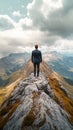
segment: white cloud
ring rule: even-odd
[[[61,39],[59,40],[57,40],[54,45],[53,45],[50,47],[49,48],[50,51],[56,51],[62,53],[73,53],[73,40]]]
[[[66,3],[66,0],[39,0],[41,1],[37,0],[33,0],[32,3],[28,4],[27,9],[27,13],[28,17],[22,18],[20,19],[18,23],[15,23],[10,17],[5,15],[6,16],[2,16],[6,23],[6,20],[8,20],[7,23],[9,20],[11,26],[12,24],[18,28],[23,28],[24,30],[29,29],[27,30],[31,29],[34,30],[32,29],[37,29],[45,32],[46,30],[48,33],[52,33],[54,35],[59,35],[63,37],[66,37],[72,34],[73,32],[73,11],[72,7],[70,10],[71,5],[72,6],[68,0],[67,1]],[[13,13],[14,15],[18,15],[18,16],[20,15],[20,11],[14,11]],[[6,26],[5,24],[2,24],[1,27],[6,27],[6,29],[9,29],[10,26]],[[7,19],[3,17],[8,17]],[[66,10],[67,12],[64,11]],[[69,7],[68,5],[69,3]]]
[[[29,43],[33,41],[36,42],[36,41],[40,41],[41,43],[42,38],[44,35],[44,33],[38,30],[24,30],[26,31],[13,29],[12,30],[8,30],[1,32],[0,33],[0,37],[5,38],[11,38],[22,39],[27,40],[25,42],[27,42],[28,40]],[[27,44],[28,43],[26,43],[26,44]]]
[[[13,29],[17,31],[17,30],[21,30],[22,28],[22,24],[24,23],[19,22],[22,21],[22,19],[20,20],[19,21],[18,23],[13,20],[12,18],[7,15],[0,15],[0,30],[5,32],[5,30],[8,31],[6,30],[12,31]]]
[[[72,34],[73,32],[73,23],[72,25],[73,21],[73,4],[72,0],[71,1],[67,0],[68,1],[64,0],[39,0],[41,1],[37,0],[33,0],[33,1],[30,5],[29,3],[27,7],[28,11],[28,16],[32,19],[34,27],[38,28],[43,31],[47,31],[57,35],[59,35],[63,37],[66,37]],[[71,3],[72,1],[72,5]]]
[[[33,25],[32,21],[33,20],[27,17],[26,17],[22,19],[20,19],[20,20],[18,24],[18,25],[24,29],[28,29],[32,28],[32,23]]]
[[[20,11],[15,11],[11,14],[14,16],[20,17],[21,15]]]
[[[15,28],[16,24],[8,15],[0,15],[0,29],[2,30],[6,30],[10,29]]]
[[[36,30],[31,31],[33,30],[28,30],[26,31],[25,29],[25,31],[13,29],[14,30],[8,30],[1,32],[0,30],[0,56],[8,55],[9,53],[16,52],[31,52],[34,47],[35,43],[37,43],[40,47],[43,43],[44,45],[44,39],[45,41],[44,34],[44,33],[40,31]],[[41,48],[44,49],[44,48],[45,47]]]
[[[56,1],[50,0],[43,0],[43,2],[41,6],[41,11],[45,18],[49,17],[47,16],[51,14],[50,13],[54,11],[60,9],[58,8],[62,8],[62,1],[60,0],[54,0]]]
[[[53,50],[62,52],[71,51],[72,53],[73,49],[73,10],[73,0],[37,0],[33,0],[32,3],[28,4],[27,9],[27,16],[23,18],[23,16],[21,19],[20,15],[21,17],[20,11],[15,11],[13,12],[13,16],[17,16],[20,17],[18,23],[17,23],[7,15],[0,15],[0,27],[2,31],[0,31],[0,44],[1,44],[3,48],[0,54],[3,55],[4,53],[7,54],[13,51],[13,50],[18,52],[23,51],[27,51],[29,52],[36,42],[38,43],[42,52],[46,52],[49,50]],[[3,47],[6,46],[6,48]],[[1,51],[1,47],[0,49]]]

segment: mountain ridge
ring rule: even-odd
[[[13,84],[15,84],[15,82],[18,83],[16,82],[24,78],[29,76],[29,73],[30,75],[33,71],[33,66],[30,60],[23,66],[25,67],[23,67],[17,71],[15,72],[8,78],[6,86],[1,88],[0,90],[0,94],[3,96],[0,96],[0,102],[2,102],[4,98],[4,97],[6,94],[6,92],[9,85],[10,87],[12,83],[12,89],[14,86]],[[47,77],[48,80],[49,78],[51,82],[51,76],[53,80],[54,79],[56,78],[60,83],[61,81],[63,85],[67,88],[70,93],[70,96],[73,97],[73,86],[69,85],[64,79],[61,75],[52,70],[48,65],[48,64],[43,61],[40,67],[42,73],[43,72],[44,72],[46,77]]]
[[[64,129],[68,130],[72,130],[73,128],[73,103],[72,96],[73,88],[69,88],[69,86],[60,75],[55,72],[43,61],[40,68],[41,70],[40,76],[35,78],[33,75],[33,66],[31,62],[32,61],[29,61],[24,68],[22,72],[22,76],[18,81],[17,80],[13,86],[7,87],[8,88],[9,92],[8,96],[7,94],[1,106],[0,107],[0,123],[1,121],[0,129],[7,130],[7,129],[10,130],[33,130],[56,130],[54,129],[60,130],[64,130]],[[9,90],[11,87],[12,89],[13,90]]]
[[[27,62],[29,58],[29,54],[27,53],[12,53],[14,54],[9,54],[9,55],[0,59],[0,87],[5,86],[5,85],[7,81],[6,81],[12,73],[18,70],[23,67],[26,62],[27,64]]]
[[[0,87],[6,87],[4,86],[8,85],[9,82],[15,73],[16,77],[18,76],[16,74],[18,70],[19,72],[21,68],[24,67],[24,66],[28,61],[30,58],[31,57],[29,53],[13,53],[9,55],[0,59]],[[73,56],[66,56],[59,53],[52,51],[54,52],[43,53],[43,58],[53,70],[62,75],[70,85],[73,85],[73,78],[72,80],[73,74],[73,66],[72,68],[73,64]]]

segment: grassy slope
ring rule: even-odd
[[[8,85],[5,86],[7,87],[4,87],[0,88],[0,104],[4,101],[5,97],[9,96],[10,94],[14,89],[17,85],[20,80],[24,78],[28,77],[28,76],[33,70],[32,63],[30,61],[21,69],[20,69],[12,74],[8,79]]]
[[[41,66],[41,70],[44,71],[45,74],[47,79],[49,82],[55,96],[55,100],[66,112],[67,110],[67,112],[70,116],[69,120],[73,123],[73,86],[69,85],[62,77],[62,76],[55,72],[50,69],[44,61],[43,64]],[[62,90],[60,86],[61,86],[61,84],[66,88],[69,94],[72,98],[69,98],[67,94]]]
[[[47,65],[44,61],[42,65],[41,63],[41,71],[44,72],[45,75],[50,84],[50,85],[55,96],[55,99],[54,99],[66,112],[67,110],[67,112],[70,116],[69,120],[73,123],[73,100],[66,95],[66,94],[60,87],[59,80],[64,85],[70,94],[72,94],[73,90],[73,87],[72,87],[66,83],[62,77],[58,74],[57,73],[52,71]],[[2,99],[1,104],[5,99],[5,97],[8,97],[13,90],[14,90],[18,83],[20,79],[22,79],[26,77],[28,77],[29,74],[33,71],[33,67],[31,62],[29,60],[28,64],[26,64],[24,68],[21,69],[24,70],[20,72],[22,72],[19,76],[17,80],[10,85],[5,88],[6,89],[1,89],[0,92],[1,96],[0,94],[0,99]],[[8,122],[7,121],[16,108],[20,103],[20,101],[16,101],[16,103],[12,106],[11,106],[12,104],[9,105],[9,108],[6,104],[5,109],[3,106],[0,110],[1,116],[0,114],[1,122],[2,126],[0,128],[6,123],[4,122]],[[5,118],[4,120],[2,112],[4,111],[7,110],[6,112],[9,113],[9,116],[5,117]],[[16,78],[16,75],[14,74],[15,76],[12,76],[12,79],[15,80]],[[10,109],[11,107],[11,111],[9,111]],[[22,77],[21,75],[22,73]],[[3,93],[3,97],[2,95]]]

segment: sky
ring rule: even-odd
[[[39,45],[39,49],[43,51],[41,52],[56,51],[62,53],[73,53],[73,0],[14,0],[0,0],[0,57],[6,56],[7,55],[11,53],[27,52],[31,52],[34,48],[34,45],[37,44]]]

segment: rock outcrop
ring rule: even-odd
[[[8,98],[5,100],[0,109],[0,120],[1,126],[0,124],[0,129],[7,130],[73,130],[73,126],[71,120],[70,121],[71,115],[64,108],[61,101],[57,97],[56,90],[53,89],[58,86],[56,85],[56,86],[52,83],[51,79],[47,79],[44,73],[40,73],[40,76],[38,77],[34,77],[32,72],[28,77],[23,79],[19,82],[17,86]],[[57,82],[59,89],[61,90],[60,93],[62,94],[61,92],[62,90],[65,95],[61,95],[63,96],[61,97],[66,96],[68,99],[68,93],[65,88],[61,85],[59,87],[59,85]],[[73,110],[73,104],[71,104],[71,110]],[[58,82],[57,80],[55,83],[55,85],[57,81]],[[57,87],[56,89],[58,89]],[[69,107],[68,105],[67,107]]]

